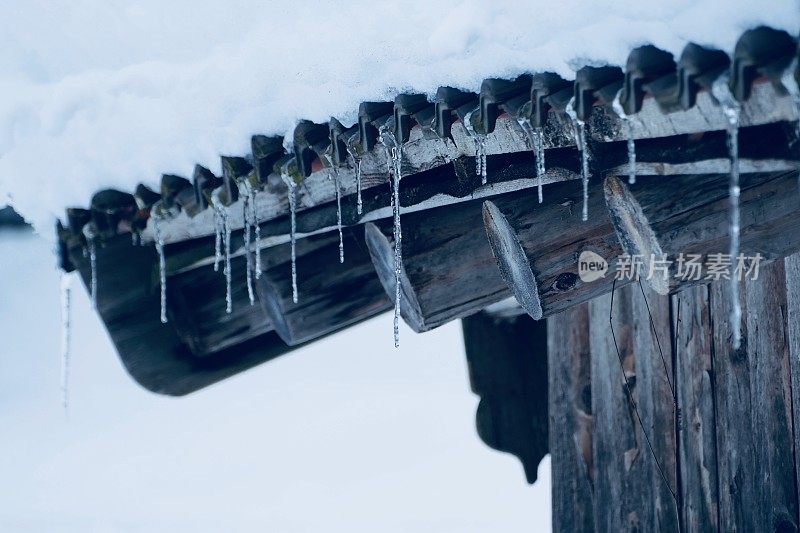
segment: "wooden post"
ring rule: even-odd
[[[427,331],[455,319],[467,316],[510,296],[510,291],[501,277],[486,239],[481,219],[481,201],[474,201],[402,216],[403,258],[401,273],[401,315],[414,332]],[[394,299],[395,290],[394,243],[392,239],[392,225],[387,222],[365,224],[365,239],[376,270],[387,293]]]
[[[276,331],[284,341],[291,346],[309,341],[373,316],[390,308],[391,304],[381,285],[363,241],[353,230],[346,228],[344,232],[344,263],[339,263],[339,239],[337,231],[297,240],[296,262],[298,293],[298,302],[294,304],[291,273],[291,244],[284,244],[262,251],[262,261],[265,266],[257,285],[260,300]]]
[[[513,454],[521,460],[528,483],[536,482],[539,462],[548,451],[547,327],[545,322],[535,321],[525,314],[513,316],[497,316],[483,312],[461,319],[472,390],[481,398],[476,415],[476,423],[479,436],[490,447]]]
[[[558,532],[588,532],[594,530],[594,495],[592,389],[590,375],[589,310],[588,304],[581,304],[547,318],[548,350],[548,385],[549,445],[551,457],[552,499],[552,530]]]

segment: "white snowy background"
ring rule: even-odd
[[[31,232],[0,229],[0,482],[0,531],[5,532],[180,532],[259,531],[282,532],[433,532],[438,533],[544,531],[550,530],[549,457],[540,465],[540,481],[529,487],[517,458],[488,449],[475,434],[474,415],[478,399],[470,391],[458,322],[419,336],[403,327],[400,350],[393,349],[391,314],[384,315],[189,396],[177,399],[154,395],[135,384],[125,372],[80,283],[73,282],[73,348],[67,417],[60,404],[59,277],[49,243]]]

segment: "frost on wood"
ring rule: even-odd
[[[721,106],[728,123],[727,134],[727,139],[730,161],[730,178],[729,187],[730,209],[730,252],[731,261],[736,262],[739,254],[740,234],[740,195],[739,174],[738,135],[741,106],[732,93],[729,86],[729,79],[727,75],[722,75],[712,84],[712,93]],[[739,349],[741,341],[741,323],[742,313],[739,295],[739,283],[738,276],[735,271],[730,277],[729,281],[732,306],[730,316],[731,325],[733,333],[733,348]]]

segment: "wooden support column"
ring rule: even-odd
[[[297,241],[296,258],[298,302],[294,304],[291,271],[291,244],[285,244],[262,251],[264,264],[261,278],[257,282],[259,297],[277,332],[284,341],[291,346],[317,338],[388,310],[392,305],[381,285],[363,241],[356,232],[346,227],[344,231],[344,263],[339,263],[339,238],[337,232],[331,232]]]
[[[552,502],[552,529],[556,532],[589,532],[594,530],[594,497],[592,393],[590,373],[589,318],[589,304],[581,304],[547,318],[548,354],[548,387],[549,443],[551,458]]]
[[[427,331],[452,320],[470,315],[489,305],[509,297],[511,293],[501,277],[486,239],[481,217],[481,201],[474,201],[402,216],[403,258],[401,273],[401,315],[414,332]],[[395,289],[395,277],[393,232],[391,222],[383,222],[365,224],[365,239],[376,270],[387,293],[394,299]]]
[[[741,347],[737,350],[732,347],[732,335],[728,317],[731,304],[727,284],[712,284],[711,298],[714,338],[714,369],[716,377],[716,409],[720,496],[719,525],[721,531],[796,531],[798,510],[795,477],[791,376],[786,329],[787,296],[783,261],[761,266],[758,280],[748,280],[742,284],[743,325]]]

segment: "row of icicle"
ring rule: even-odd
[[[730,257],[738,257],[740,236],[738,135],[741,106],[730,91],[728,75],[721,75],[712,86],[712,94],[721,107],[726,118],[730,169],[729,191],[730,205]],[[399,189],[402,173],[402,147],[391,130],[385,127],[380,130],[380,142],[386,150],[388,170],[392,180],[393,234],[395,246],[394,260],[395,288],[393,329],[395,346],[399,348],[399,327],[401,296],[402,248],[401,212]],[[232,313],[231,264],[231,228],[227,209],[218,198],[218,194],[212,194],[212,206],[214,210],[215,242],[214,270],[218,272],[221,262],[226,282],[226,313]],[[249,187],[243,203],[245,252],[247,257],[247,289],[251,306],[255,300],[252,282],[252,270],[258,280],[261,275],[260,227],[258,221],[254,190]],[[565,110],[572,123],[576,145],[581,154],[581,177],[583,188],[582,220],[588,220],[589,149],[587,143],[586,123],[578,118],[572,97]],[[70,358],[70,279],[65,273],[61,283],[62,323],[62,404],[66,410],[68,403],[68,373]],[[539,204],[543,201],[543,180],[546,172],[545,165],[544,134],[541,127],[533,127],[529,119],[521,117],[518,121],[534,154]],[[290,211],[292,300],[298,302],[296,258],[296,183],[285,170],[281,176],[287,187]],[[636,182],[636,153],[634,137],[635,117],[624,113],[618,92],[612,107],[621,120],[627,143],[629,184]],[[160,215],[153,214],[153,229],[159,261],[161,300],[160,318],[162,323],[167,323],[166,302],[166,275],[163,237],[159,223]],[[483,185],[487,184],[486,135],[476,132],[469,114],[465,117],[464,126],[474,144],[477,172]],[[730,317],[734,347],[739,348],[741,341],[741,310],[738,279],[732,275],[729,283],[732,306]],[[92,307],[97,309],[97,266],[96,237],[91,230],[86,230],[87,246],[85,253],[90,259],[90,292]],[[339,172],[335,165],[331,165],[336,190],[337,212],[337,227],[339,234],[339,262],[344,263],[343,231]],[[800,89],[791,74],[795,66],[794,62],[781,79],[793,100],[800,118]],[[361,158],[349,150],[354,161],[357,189],[357,213],[362,214]],[[800,119],[796,134],[800,138]]]

